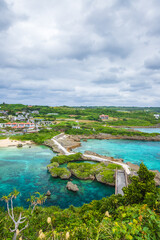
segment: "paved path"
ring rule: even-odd
[[[128,175],[129,173],[130,175],[130,170],[128,165],[124,163],[114,162],[116,161],[111,161],[111,160],[96,156],[92,155],[83,154],[83,156],[95,161],[95,160],[100,162],[105,161],[117,164],[122,166]],[[66,135],[62,133],[56,136],[51,139],[58,147],[65,155],[70,155],[74,153],[71,153],[64,148],[58,141],[59,138],[64,139],[62,138],[66,138]]]
[[[84,154],[82,155],[93,160],[99,161],[100,162],[105,161],[117,164],[117,165],[121,165],[125,170],[127,174],[130,174],[129,166],[123,163],[116,162],[109,159],[104,158],[91,155],[88,155]]]

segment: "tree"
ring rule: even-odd
[[[10,232],[14,232],[13,240],[16,240],[17,237],[20,232],[21,232],[28,227],[28,221],[27,224],[20,230],[18,229],[19,225],[24,223],[26,221],[26,217],[22,217],[21,211],[20,214],[17,221],[16,222],[13,208],[13,199],[16,199],[19,194],[20,193],[16,190],[15,190],[12,192],[7,196],[3,196],[2,199],[3,200],[7,203],[7,209],[9,217],[11,218],[15,226],[14,229],[10,229]],[[9,203],[9,201],[11,206],[10,208]]]
[[[9,231],[14,233],[12,240],[16,240],[18,235],[25,229],[28,227],[28,221],[27,224],[21,229],[19,229],[19,225],[24,223],[26,221],[26,217],[22,217],[22,213],[20,212],[19,216],[17,221],[16,221],[14,213],[13,203],[13,199],[16,199],[19,194],[20,193],[16,190],[15,190],[12,192],[7,196],[3,196],[1,199],[7,203],[7,208],[8,214],[11,219],[13,222],[15,226],[14,229],[9,229],[11,230]],[[33,206],[31,213],[33,213],[34,210],[37,205],[42,205],[45,201],[47,197],[45,195],[41,194],[38,192],[36,192],[35,195],[31,196],[31,198],[27,200],[31,202],[31,206]],[[9,203],[10,201],[10,205]]]
[[[29,199],[26,200],[29,202],[31,202],[31,206],[33,206],[31,214],[32,212],[33,214],[33,210],[34,211],[36,206],[38,205],[42,205],[45,201],[47,198],[44,194],[40,194],[39,192],[36,192],[34,196],[33,194]]]
[[[149,171],[146,166],[142,163],[141,162],[140,167],[138,172],[138,176],[133,176],[131,179],[132,182],[131,183],[128,187],[125,187],[123,188],[124,196],[127,202],[128,203],[130,204],[143,202],[148,196],[148,194],[152,194],[152,197],[157,195],[156,187],[154,179],[155,175],[155,173]]]

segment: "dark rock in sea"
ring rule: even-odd
[[[31,146],[28,147],[31,148]]]
[[[46,194],[46,196],[50,196],[51,194],[52,193],[48,190]]]
[[[69,181],[66,186],[68,190],[76,192],[79,191],[79,190],[76,184],[73,184],[73,183]]]
[[[23,146],[22,144],[18,144],[17,147],[18,148],[24,147]]]

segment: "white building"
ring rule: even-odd
[[[39,114],[39,111],[37,110],[32,111],[33,114]]]
[[[157,119],[159,119],[160,115],[158,114],[154,114],[154,117]]]
[[[72,129],[80,129],[80,126],[72,126]]]

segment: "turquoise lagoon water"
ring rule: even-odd
[[[32,146],[32,149],[27,146],[21,148],[12,147],[8,148],[0,148],[0,198],[4,195],[8,194],[16,188],[20,193],[20,197],[16,198],[15,205],[27,207],[28,205],[26,199],[30,197],[33,193],[37,191],[41,193],[46,193],[49,189],[52,194],[50,198],[46,200],[45,206],[49,206],[54,205],[59,206],[62,208],[68,208],[71,204],[75,206],[80,206],[85,203],[89,203],[94,199],[101,199],[102,197],[109,196],[114,193],[114,187],[110,187],[95,181],[83,181],[72,177],[73,183],[77,184],[79,188],[79,192],[75,193],[67,190],[66,188],[67,180],[56,179],[52,177],[47,171],[46,166],[50,163],[50,159],[55,155],[50,149],[44,146]],[[3,202],[0,201],[0,206],[3,206]]]
[[[134,128],[134,130],[137,130],[142,132],[151,133],[160,133],[160,128]]]
[[[93,139],[95,140],[89,140],[86,142],[81,142],[82,146],[74,150],[77,152],[80,152],[85,153],[83,152],[87,150],[95,152],[102,155],[111,156],[115,158],[122,158],[126,162],[128,161],[138,165],[142,162],[150,169],[155,170],[159,170],[160,172],[160,142],[148,141],[127,140],[99,140]]]

